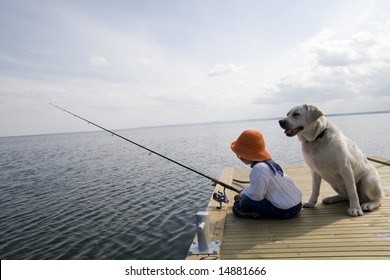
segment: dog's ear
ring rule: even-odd
[[[307,118],[308,123],[314,122],[315,121],[322,116],[323,116],[323,112],[315,106],[313,105],[306,105],[308,111]]]

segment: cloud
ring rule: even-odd
[[[230,73],[239,71],[245,67],[243,66],[236,66],[235,64],[231,63],[227,63],[225,64],[218,64],[214,65],[210,70],[209,69],[208,76],[219,76],[226,75]]]
[[[105,67],[109,66],[109,61],[106,57],[98,55],[97,55],[90,57],[89,61],[91,66],[98,67]]]
[[[350,38],[342,40],[333,39],[321,40],[316,40],[310,41],[302,47],[314,55],[320,65],[327,67],[349,67],[371,63],[376,63],[380,61],[389,61],[389,54],[390,45],[389,41],[390,33],[375,33],[362,31],[354,34]]]
[[[376,30],[356,32],[346,37],[338,38],[336,30],[326,29],[299,46],[295,52],[297,61],[301,61],[301,66],[294,69],[282,77],[262,86],[260,90],[260,97],[254,98],[254,102],[259,103],[267,102],[271,104],[282,102],[295,102],[299,103],[310,102],[326,103],[335,100],[346,103],[359,99],[379,97],[386,101],[380,105],[385,109],[389,108],[390,83],[389,79],[390,75],[390,32],[384,28],[377,28]],[[388,27],[390,23],[385,23]]]

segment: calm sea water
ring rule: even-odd
[[[0,259],[184,259],[195,234],[195,212],[205,209],[213,188],[208,180],[179,166],[105,132],[96,132],[0,138]],[[217,179],[224,167],[244,167],[230,149],[230,144],[244,129],[257,129],[263,132],[268,149],[275,161],[283,164],[303,162],[298,139],[286,137],[276,120],[269,120],[147,128],[117,131],[119,134]],[[328,117],[350,138],[355,141],[366,154],[390,157],[389,139],[390,133],[389,114]]]

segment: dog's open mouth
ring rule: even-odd
[[[288,136],[291,137],[296,135],[302,130],[303,130],[304,127],[302,126],[300,126],[294,129],[285,129],[284,133]]]

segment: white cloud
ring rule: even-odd
[[[215,65],[209,70],[208,75],[211,76],[220,76],[235,72],[242,70],[245,67],[243,66],[238,66],[233,63],[227,63],[225,64],[217,64]]]
[[[91,66],[98,67],[106,67],[110,65],[109,61],[106,57],[98,55],[97,55],[90,57],[89,61]]]
[[[324,30],[297,48],[296,53],[296,60],[302,62],[300,67],[294,69],[283,77],[262,87],[260,96],[254,100],[258,103],[265,103],[293,102],[302,103],[307,102],[328,103],[335,99],[339,102],[347,104],[355,100],[369,99],[374,97],[382,99],[383,103],[378,103],[381,108],[371,108],[367,110],[389,109],[390,82],[390,32],[379,28],[370,32],[366,31],[357,32],[347,37],[338,38],[336,31],[328,29]]]

